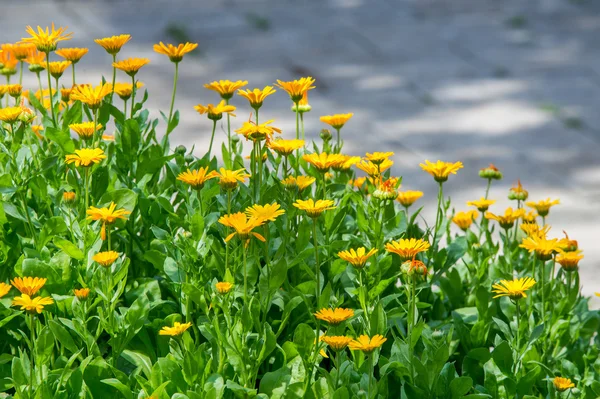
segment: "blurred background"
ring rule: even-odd
[[[147,57],[152,61],[137,75],[151,94],[147,104],[155,118],[160,118],[159,109],[168,112],[174,68],[166,56],[154,53],[151,46],[158,42],[199,42],[198,50],[183,59],[175,108],[181,111],[180,125],[171,136],[173,145],[182,144],[202,155],[207,150],[212,123],[194,111],[193,105],[219,102],[218,95],[203,88],[203,84],[219,79],[248,80],[250,88],[274,84],[276,79],[289,80],[305,76],[315,76],[317,88],[308,95],[313,110],[305,116],[308,137],[319,141],[320,115],[354,112],[354,116],[342,131],[346,154],[363,155],[365,151],[395,151],[392,175],[403,176],[403,189],[424,190],[425,217],[434,218],[437,187],[432,178],[417,166],[425,159],[463,162],[465,167],[444,186],[457,211],[467,209],[465,202],[484,196],[486,181],[478,177],[478,170],[493,162],[504,174],[504,179],[493,184],[490,197],[499,201],[490,210],[502,214],[506,206],[515,206],[506,199],[508,189],[520,179],[534,201],[549,197],[562,202],[550,210],[551,237],[563,237],[562,229],[578,242],[586,257],[580,264],[584,295],[600,290],[600,228],[600,20],[600,2],[589,0],[328,0],[200,1],[156,0],[106,1],[68,1],[4,2],[0,19],[4,42],[18,41],[25,36],[25,25],[65,25],[75,34],[72,41],[61,43],[61,47],[90,47],[90,51],[77,66],[78,82],[98,83],[103,75],[110,81],[112,70],[110,57],[92,39],[125,33],[133,35],[118,57]],[[295,119],[288,96],[280,91],[266,100],[261,112],[262,120],[275,119],[274,125],[283,129],[283,138],[295,136]],[[238,107],[232,128],[238,128],[251,112],[245,99],[234,97],[232,103]],[[24,79],[25,88],[37,88],[34,74]],[[129,77],[119,72],[117,81],[130,82]],[[61,83],[70,87],[70,74],[66,74]],[[222,128],[216,134],[220,141],[226,136]],[[593,299],[596,308],[600,298]]]

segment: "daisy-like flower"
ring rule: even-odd
[[[48,26],[44,29],[37,25],[37,32],[30,26],[25,27],[27,32],[32,37],[22,38],[22,42],[27,43],[31,43],[35,45],[38,51],[48,53],[55,50],[59,41],[70,40],[73,33],[65,33],[67,27],[60,27],[56,30],[53,22],[50,29]]]
[[[466,231],[469,229],[473,222],[478,216],[478,212],[475,210],[464,212],[460,212],[456,213],[452,219],[452,222],[456,224],[461,230]]]
[[[44,68],[40,65],[45,61],[46,55],[44,52],[39,52],[35,47],[31,50],[30,50],[25,60],[29,65],[29,70],[32,72],[37,73],[41,72]]]
[[[85,104],[91,109],[94,110],[100,107],[105,96],[111,93],[112,85],[108,83],[100,84],[94,88],[90,85],[78,85],[72,90],[71,97],[72,101],[80,101]]]
[[[85,300],[88,298],[90,291],[90,289],[88,288],[83,288],[79,289],[74,289],[73,291],[75,296],[80,300]]]
[[[114,55],[118,54],[124,44],[126,44],[132,37],[128,34],[123,34],[99,39],[95,39],[94,42],[101,46],[106,50],[108,54]]]
[[[264,222],[264,220],[253,217],[249,217],[245,214],[241,212],[233,214],[228,214],[220,217],[218,221],[222,224],[227,227],[233,228],[235,231],[225,238],[225,242],[227,242],[237,235],[241,240],[247,244],[252,235],[264,243],[266,239],[261,235],[252,231],[255,228],[261,226]]]
[[[562,377],[555,377],[553,380],[553,384],[555,387],[557,391],[562,392],[575,387],[575,385],[570,379]]]
[[[230,292],[233,287],[233,284],[229,282],[217,282],[215,285],[216,288],[218,293],[221,294],[226,294]]]
[[[347,161],[346,160],[345,156],[340,154],[317,153],[313,153],[309,154],[303,154],[302,159],[314,166],[318,171],[322,173],[326,173],[331,167],[341,162]]]
[[[273,126],[268,126],[275,121],[273,120],[269,120],[258,125],[253,122],[244,122],[241,128],[234,131],[237,133],[244,136],[248,140],[256,141],[260,141],[271,137],[275,133],[281,134],[281,129]]]
[[[401,265],[401,271],[407,275],[412,276],[416,274],[424,276],[427,276],[428,270],[426,265],[420,260],[412,259],[413,260],[408,260]]]
[[[320,200],[314,201],[312,198],[307,200],[297,200],[293,205],[298,209],[306,211],[308,216],[314,219],[318,218],[324,211],[333,209],[337,208],[334,205],[334,201],[330,200]]]
[[[488,212],[485,213],[485,217],[488,219],[497,221],[503,229],[509,229],[514,226],[514,222],[520,218],[525,211],[522,209],[516,209],[514,210],[510,207],[505,210],[504,215],[495,215],[494,213]]]
[[[124,101],[127,101],[132,96],[133,90],[133,84],[131,83],[116,83],[114,88],[114,92]],[[145,85],[140,81],[136,82],[136,89],[139,89]]]
[[[239,183],[244,183],[246,178],[249,178],[251,175],[246,173],[245,169],[234,170],[228,170],[224,168],[220,168],[219,172],[215,172],[217,177],[219,178],[219,184],[223,190],[232,190],[236,188]]]
[[[528,191],[524,189],[519,179],[517,185],[518,186],[515,186],[511,187],[509,191],[508,198],[511,200],[526,201],[528,197]]]
[[[275,93],[277,91],[271,86],[265,86],[265,88],[261,89],[256,88],[252,90],[244,90],[238,89],[238,95],[239,95],[245,98],[249,101],[251,107],[255,109],[255,110],[259,109],[262,105],[265,98],[270,95]]]
[[[360,248],[343,251],[338,252],[338,257],[348,262],[356,268],[361,269],[364,267],[368,259],[375,254],[378,250],[374,248],[368,251],[368,253],[364,247],[358,247]]]
[[[501,180],[503,176],[502,174],[496,166],[492,164],[491,163],[488,167],[480,169],[479,174],[480,177],[485,179],[492,180]]]
[[[22,93],[22,85],[18,84],[9,84],[11,85],[6,85],[6,91],[10,96],[15,98],[20,96]]]
[[[15,57],[16,60],[21,61],[25,60],[32,50],[36,50],[36,48],[34,44],[30,43],[15,43],[10,50],[11,54]]]
[[[128,75],[132,77],[136,75],[139,70],[151,61],[147,58],[138,58],[134,57],[115,62],[113,62],[112,66],[124,72]]]
[[[524,278],[515,279],[511,281],[506,280],[502,280],[498,283],[492,285],[493,293],[497,295],[493,298],[496,298],[506,296],[514,301],[518,300],[527,296],[525,292],[534,286],[536,282],[533,278],[529,277],[522,277]]]
[[[459,169],[463,168],[463,165],[461,161],[453,163],[449,162],[444,162],[439,160],[435,163],[430,162],[429,160],[425,160],[425,164],[422,163],[418,165],[425,171],[432,175],[437,182],[440,183],[447,181],[450,174],[456,174]]]
[[[550,228],[550,225],[542,227],[535,223],[524,223],[519,226],[526,234],[527,236],[542,237],[546,237],[547,234]]]
[[[550,259],[554,253],[562,253],[563,251],[560,244],[557,239],[547,239],[543,236],[530,236],[525,238],[519,247],[527,249],[530,253],[535,252],[535,253],[539,260],[546,261]]]
[[[106,268],[110,267],[119,257],[121,255],[115,251],[105,251],[103,252],[99,252],[93,256],[93,260],[102,266]]]
[[[117,219],[121,219],[126,220],[128,216],[131,212],[123,208],[117,210],[115,202],[111,202],[109,207],[98,208],[91,206],[89,208],[86,212],[88,220],[98,221],[102,221],[101,236],[102,240],[106,240],[106,226],[114,223]]]
[[[400,257],[402,261],[413,259],[418,253],[426,251],[430,248],[430,244],[426,240],[420,239],[411,238],[409,239],[401,239],[397,241],[392,241],[386,244],[385,247],[388,252],[395,253]]]
[[[11,289],[11,285],[3,282],[0,282],[0,298],[1,298],[7,294],[10,290]]]
[[[8,107],[4,108],[0,108],[0,120],[7,123],[11,124],[17,121],[19,117],[23,111],[21,107]]]
[[[65,191],[63,194],[62,198],[63,202],[65,202],[69,204],[75,202],[76,197],[76,193],[74,192]]]
[[[217,172],[213,171],[209,172],[207,167],[200,167],[200,170],[193,170],[193,171],[189,169],[185,172],[183,172],[178,175],[177,179],[191,186],[193,189],[198,190],[202,189],[205,183],[209,180],[218,176]]]
[[[413,191],[409,190],[405,191],[399,191],[396,200],[406,208],[408,208],[412,205],[420,198],[423,196],[423,192],[419,191]]]
[[[71,98],[70,97],[72,90],[72,88],[64,88],[64,87],[60,89],[61,96],[61,100],[66,103],[70,102]]]
[[[192,51],[198,47],[198,43],[191,43],[187,42],[184,44],[179,44],[175,46],[171,44],[164,44],[163,42],[159,42],[159,44],[154,44],[153,48],[156,53],[163,54],[168,56],[171,62],[178,63],[183,59],[184,55]]]
[[[376,349],[382,346],[384,342],[388,339],[378,334],[371,338],[367,335],[362,335],[357,339],[353,340],[349,345],[350,350],[359,350],[366,354],[370,354]]]
[[[41,133],[43,132],[44,128],[44,126],[40,125],[32,125],[31,128],[34,133],[38,138],[38,139],[43,140],[44,138],[42,134]]]
[[[211,104],[208,104],[205,106],[201,104],[194,106],[194,109],[200,114],[207,114],[208,119],[215,121],[222,119],[222,114],[225,113],[235,116],[236,115],[232,113],[236,110],[236,107],[232,105],[227,105],[225,100],[222,100],[219,104],[215,105]]]
[[[64,161],[68,164],[74,163],[77,168],[81,166],[86,167],[92,166],[94,164],[100,163],[103,159],[107,158],[102,149],[98,148],[91,149],[89,148],[83,148],[79,150],[75,150],[75,154],[67,154]]]
[[[164,326],[159,332],[159,335],[164,336],[179,336],[181,335],[188,329],[192,326],[191,322],[186,323],[174,322],[174,323],[173,327]]]
[[[332,127],[337,130],[341,129],[352,117],[354,113],[349,113],[345,114],[338,114],[321,116],[320,121],[331,126]]]
[[[272,203],[274,204],[260,205],[256,204],[250,207],[246,208],[245,212],[248,217],[257,219],[262,221],[263,223],[275,221],[277,217],[285,213],[285,210],[281,209],[279,203]]]
[[[395,155],[394,154],[393,152],[375,152],[373,153],[366,153],[366,155],[365,159],[372,162],[373,164],[378,165],[379,165],[386,160],[391,156]]]
[[[208,84],[203,85],[205,88],[219,93],[222,99],[228,100],[232,98],[236,90],[240,89],[248,84],[248,81],[244,81],[240,80],[234,82],[227,80],[220,80],[218,81],[214,81]]]
[[[559,240],[559,243],[564,252],[573,252],[578,250],[578,242],[575,240],[571,240],[566,232],[566,231],[563,230],[564,235],[565,233],[565,238]]]
[[[563,269],[568,272],[577,270],[579,261],[583,259],[584,255],[579,250],[577,251],[567,252],[559,254],[556,258],[556,262],[560,264]]]
[[[303,77],[299,79],[291,81],[285,81],[277,80],[276,86],[282,89],[288,93],[291,99],[294,103],[298,103],[302,98],[304,93],[309,92],[307,91],[315,88],[315,86],[311,86],[315,83],[315,79],[309,76],[310,77]]]
[[[94,133],[103,128],[102,124],[96,124],[93,122],[84,122],[82,123],[74,124],[70,124],[69,127],[70,128],[77,133],[80,138],[84,139],[88,139],[92,137]]]
[[[292,190],[296,190],[296,189],[300,192],[315,182],[317,180],[313,177],[309,176],[300,176],[296,177],[292,176],[288,176],[288,177],[281,181],[285,188]]]
[[[89,52],[89,48],[64,48],[56,51],[56,54],[65,59],[73,64],[77,63]]]
[[[394,163],[392,160],[388,159],[385,160],[378,165],[368,160],[364,159],[356,164],[356,167],[361,170],[368,174],[372,179],[377,177],[386,170],[390,168]]]
[[[383,182],[380,176],[376,189],[373,193],[373,197],[382,200],[392,200],[396,199],[398,194],[396,190],[399,183],[400,179],[395,177],[391,177]]]
[[[334,162],[331,166],[332,169],[339,172],[340,171],[344,171],[348,170],[354,165],[359,162],[360,162],[361,158],[358,156],[353,156],[342,154],[338,154],[342,157],[339,160]]]
[[[33,298],[26,294],[22,294],[22,295],[14,298],[12,304],[14,306],[21,306],[20,310],[24,310],[28,313],[33,314],[38,313],[39,315],[43,311],[45,306],[50,305],[54,303],[53,299],[49,297],[42,297],[40,296]]]
[[[345,349],[353,339],[353,338],[345,336],[325,336],[320,336],[320,341],[325,343],[333,350],[337,352]]]
[[[547,216],[551,207],[555,205],[560,204],[560,200],[552,200],[549,198],[545,199],[547,200],[543,200],[536,202],[527,202],[526,204],[527,206],[535,209],[539,215],[539,216],[543,217]]]
[[[353,179],[348,180],[348,185],[349,185],[354,188],[356,188],[360,191],[363,191],[364,188],[367,192],[366,187],[364,187],[364,186],[366,182],[367,178],[363,176],[364,177],[357,177],[356,179],[352,180]]]
[[[284,156],[288,156],[294,151],[304,147],[305,141],[296,139],[287,140],[279,138],[275,140],[270,140],[267,145],[271,149],[276,152],[280,155]]]
[[[312,108],[308,102],[308,91],[305,91],[302,96],[302,97],[298,103],[292,103],[291,108],[292,112],[298,112],[301,114],[311,111]]]
[[[535,224],[537,219],[538,215],[535,211],[531,211],[527,212],[523,212],[523,213],[522,217],[521,217],[524,224]]]
[[[11,280],[11,284],[16,288],[23,294],[31,296],[35,295],[44,286],[47,281],[47,278],[31,277],[17,277]]]
[[[352,309],[340,308],[331,309],[323,308],[314,314],[317,319],[322,320],[328,323],[329,325],[336,326],[354,316],[354,312]]]
[[[482,197],[478,200],[472,201],[467,201],[467,206],[473,206],[477,208],[480,212],[484,212],[488,210],[488,208],[496,202],[496,200],[484,199],[486,198]]]

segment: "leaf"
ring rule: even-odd
[[[303,322],[296,327],[294,334],[294,342],[299,353],[303,358],[307,359],[310,354],[314,351],[315,339],[315,334],[313,328]]]
[[[492,355],[494,362],[501,371],[507,376],[512,377],[513,358],[512,351],[507,341],[503,341],[493,350]]]
[[[75,145],[73,140],[71,139],[68,128],[66,129],[59,129],[49,126],[47,126],[44,132],[45,137],[50,140],[58,144],[64,153],[73,153],[75,149]]]
[[[84,260],[84,254],[76,245],[69,241],[65,239],[56,236],[53,240],[54,244],[72,258],[79,260]]]
[[[107,204],[113,202],[117,205],[117,209],[123,208],[131,212],[133,211],[136,205],[137,201],[137,194],[133,191],[127,188],[119,189],[107,192],[103,195],[99,202],[101,204]]]
[[[62,345],[66,348],[72,353],[76,353],[80,350],[78,346],[73,339],[65,327],[61,324],[55,320],[50,320],[48,325],[54,336],[57,342]]]
[[[131,399],[133,398],[133,394],[130,388],[129,388],[116,378],[111,378],[107,379],[104,379],[100,381],[103,383],[109,385],[115,388],[122,394],[125,399]]]
[[[450,390],[452,395],[452,399],[463,397],[467,393],[469,392],[473,384],[473,380],[469,377],[463,376],[454,379],[450,383]]]
[[[204,218],[199,212],[194,214],[191,218],[190,229],[192,234],[192,238],[197,241],[201,239],[204,232]]]

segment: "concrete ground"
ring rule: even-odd
[[[78,65],[78,82],[99,82],[101,74],[111,76],[110,58],[92,39],[129,32],[133,37],[119,57],[148,57],[152,62],[138,74],[151,94],[148,104],[156,118],[159,110],[168,111],[174,67],[165,56],[152,52],[152,43],[190,41],[199,43],[199,51],[182,62],[176,107],[182,112],[180,126],[172,135],[175,144],[195,145],[199,153],[208,147],[211,124],[193,110],[193,105],[219,102],[217,96],[201,86],[215,79],[246,79],[252,88],[311,74],[318,88],[309,93],[313,112],[306,115],[307,136],[318,139],[319,115],[352,112],[356,115],[343,130],[347,154],[361,154],[365,151],[394,150],[394,175],[402,175],[404,189],[423,189],[427,215],[434,215],[436,185],[417,165],[425,159],[463,162],[466,166],[445,185],[458,210],[466,209],[465,201],[482,197],[486,183],[478,177],[478,170],[492,162],[503,171],[505,179],[492,187],[491,197],[500,200],[492,209],[501,213],[509,203],[506,190],[520,178],[532,199],[559,198],[562,204],[553,208],[549,220],[557,237],[565,229],[580,245],[586,257],[580,264],[584,294],[600,291],[598,228],[600,216],[600,52],[597,39],[600,32],[600,5],[590,0],[540,0],[529,2],[514,0],[368,0],[243,1],[135,0],[127,1],[39,1],[34,3],[7,2],[0,17],[5,41],[15,41],[25,36],[24,25],[68,25],[75,37],[61,46],[87,46],[91,51]],[[261,112],[264,119],[274,119],[287,138],[294,136],[294,118],[287,95],[280,92],[268,98]],[[235,128],[251,113],[245,99],[233,98],[238,110]],[[35,88],[35,80],[29,76],[24,83]],[[129,81],[124,73],[118,78]]]

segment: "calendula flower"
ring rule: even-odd
[[[277,217],[285,213],[284,209],[280,209],[280,206],[277,202],[272,204],[260,205],[256,204],[250,207],[245,210],[246,215],[250,218],[254,218],[263,222],[264,223],[271,221],[275,221]]]
[[[54,303],[52,298],[48,297],[43,297],[39,296],[32,299],[29,295],[25,294],[22,295],[14,298],[12,304],[14,306],[21,306],[20,310],[24,310],[28,313],[33,314],[38,313],[39,315],[43,311],[45,306],[50,305]]]
[[[291,108],[292,112],[298,112],[301,114],[311,111],[312,108],[308,102],[308,91],[305,91],[302,96],[302,97],[298,103],[292,103]]]
[[[34,45],[34,48],[28,52],[28,54],[25,60],[29,65],[29,69],[31,72],[40,73],[43,69],[40,65],[45,61],[46,55],[44,52],[38,52]]]
[[[310,77],[304,77],[297,80],[289,81],[285,81],[277,80],[276,86],[282,89],[288,93],[291,99],[294,103],[298,103],[302,98],[304,93],[308,92],[307,91],[315,88],[315,86],[311,86],[315,83],[315,79],[309,76]]]
[[[115,251],[106,251],[102,252],[99,252],[93,256],[93,260],[102,266],[106,268],[110,267],[119,257],[121,255]]]
[[[100,107],[105,96],[111,93],[112,85],[108,83],[101,84],[94,88],[89,85],[78,85],[72,90],[71,97],[72,101],[80,101],[85,104],[91,109],[94,110]]]
[[[30,26],[25,27],[27,32],[32,37],[22,38],[22,42],[27,43],[31,43],[35,45],[38,51],[48,53],[55,50],[59,41],[71,40],[72,33],[65,33],[67,27],[60,27],[56,30],[53,22],[50,30],[48,26],[44,29],[37,25],[37,32]]]
[[[502,174],[496,166],[492,164],[491,163],[488,167],[480,169],[479,174],[480,177],[485,179],[492,180],[501,180],[503,176]]]
[[[579,250],[578,249],[578,242],[575,240],[571,240],[566,232],[566,231],[563,230],[564,235],[565,233],[565,238],[559,240],[559,244],[563,250],[563,251],[567,252],[571,252]]]
[[[164,326],[159,332],[159,335],[164,336],[179,336],[181,335],[188,329],[192,326],[191,322],[186,323],[174,322],[174,323],[173,327]]]
[[[126,44],[132,37],[128,34],[122,34],[120,35],[113,36],[100,39],[95,39],[94,42],[104,48],[109,54],[114,55],[118,54],[124,44]]]
[[[15,98],[20,96],[22,93],[22,85],[18,84],[9,84],[11,85],[6,85],[6,91],[10,96]]]
[[[385,247],[387,251],[397,254],[403,261],[405,260],[414,259],[418,253],[426,251],[430,248],[430,244],[422,239],[409,238],[411,239],[401,239],[397,241],[392,241],[386,244]]]
[[[490,212],[486,212],[485,215],[486,218],[492,220],[496,220],[503,229],[509,229],[514,226],[514,222],[520,218],[524,212],[523,208],[514,210],[510,207],[505,210],[504,215],[496,215]]]
[[[456,163],[444,162],[439,160],[435,163],[430,162],[429,160],[425,160],[425,164],[422,163],[418,165],[425,171],[432,175],[437,182],[441,183],[447,181],[450,174],[456,174],[459,169],[463,168],[462,162],[454,162]]]
[[[484,212],[488,210],[488,208],[496,202],[496,200],[484,199],[486,198],[482,197],[478,200],[472,201],[467,201],[467,206],[473,206],[477,208],[480,212]]]
[[[83,288],[79,289],[74,289],[73,291],[75,296],[80,300],[85,300],[88,298],[90,291],[90,289],[88,288]]]
[[[84,139],[88,139],[92,137],[95,133],[103,127],[101,124],[96,124],[93,122],[82,122],[84,123],[70,124],[69,126],[72,130],[76,132],[80,138]]]
[[[554,253],[562,253],[563,251],[557,239],[547,239],[542,236],[530,236],[525,238],[519,247],[527,249],[530,253],[535,252],[535,253],[539,260],[546,261],[550,259]]]
[[[312,198],[307,200],[297,200],[293,205],[298,209],[306,211],[308,216],[314,219],[319,217],[324,211],[333,209],[337,208],[334,205],[334,201],[330,200],[318,200],[315,202]]]
[[[116,204],[112,201],[108,207],[98,208],[92,206],[86,211],[87,219],[95,221],[102,221],[101,236],[102,240],[106,240],[106,225],[109,225],[113,223],[118,219],[126,220],[128,216],[131,212],[125,209],[116,209]]]
[[[531,224],[531,223],[535,224],[537,219],[538,215],[535,211],[531,211],[527,212],[523,212],[523,213],[522,217],[521,217],[524,224]]]
[[[518,186],[515,186],[511,187],[509,191],[508,198],[511,200],[525,201],[528,197],[528,191],[524,189],[519,179],[517,185]]]
[[[255,109],[259,109],[262,105],[265,98],[270,95],[275,93],[277,91],[273,87],[269,86],[265,86],[265,88],[261,89],[256,88],[252,90],[243,90],[239,89],[237,94],[245,98],[249,101],[251,107]]]
[[[560,264],[565,271],[573,271],[577,270],[579,261],[585,257],[580,251],[573,251],[571,252],[567,252],[559,254],[556,258],[556,262]]]
[[[427,276],[428,270],[426,265],[421,261],[416,259],[412,259],[404,262],[401,266],[401,271],[406,274],[410,276],[417,275]]]
[[[494,295],[495,294],[494,298],[506,296],[515,301],[522,298],[527,297],[525,292],[534,286],[536,282],[533,278],[529,277],[525,277],[523,278],[515,279],[511,281],[506,280],[502,280],[492,286]]]
[[[243,183],[250,175],[246,173],[245,169],[234,170],[228,170],[224,168],[220,168],[219,172],[216,172],[216,174],[219,179],[219,184],[223,190],[232,190],[236,188],[239,183]]]
[[[343,155],[337,154],[319,153],[313,153],[309,154],[303,154],[302,159],[314,166],[319,172],[324,173],[328,171],[332,166],[338,163],[346,160]]]
[[[360,269],[364,267],[368,259],[375,254],[378,250],[374,248],[368,251],[368,253],[364,247],[358,247],[360,248],[343,251],[338,252],[338,257],[348,262],[353,266]]]
[[[322,320],[326,322],[330,325],[336,326],[350,318],[354,316],[354,312],[352,309],[340,308],[331,309],[323,308],[314,314],[317,319]]]
[[[359,162],[360,162],[361,158],[357,156],[353,156],[341,154],[338,154],[342,157],[337,161],[336,161],[332,164],[331,168],[336,171],[345,171],[349,169],[354,165]]]
[[[10,50],[10,51],[15,58],[16,60],[21,61],[25,60],[30,53],[34,50],[36,50],[35,44],[31,43],[15,43]]]
[[[226,294],[230,292],[233,287],[233,284],[229,282],[217,282],[215,285],[216,288],[219,294]]]
[[[391,177],[383,182],[380,178],[375,191],[373,193],[373,197],[382,200],[393,200],[397,197],[397,193],[396,189],[399,183],[399,179],[395,177]]]
[[[17,121],[22,112],[23,111],[21,107],[8,107],[4,108],[0,108],[0,120],[7,123],[11,124]]]
[[[220,217],[218,222],[227,227],[233,228],[235,231],[225,238],[225,242],[227,242],[237,235],[242,241],[247,243],[252,235],[261,241],[266,242],[265,238],[261,235],[252,231],[255,228],[260,226],[265,222],[263,220],[252,217],[248,217],[245,213],[240,212],[233,214],[228,214]]]
[[[337,352],[345,349],[353,339],[353,338],[345,336],[321,336],[320,340],[328,345],[332,349]]]
[[[452,219],[452,222],[456,224],[460,228],[464,231],[468,230],[472,224],[474,220],[478,217],[478,212],[474,210],[470,211],[456,213]]]
[[[44,128],[44,126],[40,125],[32,125],[31,128],[34,133],[38,138],[38,139],[43,140],[44,138],[41,132],[43,132]]]
[[[75,202],[76,197],[76,193],[74,192],[65,191],[64,193],[63,191],[63,195],[62,197],[63,201],[69,204]]]
[[[7,294],[10,290],[11,289],[11,285],[3,282],[0,282],[0,298],[1,298]]]
[[[66,103],[70,102],[70,97],[72,90],[72,88],[64,88],[64,87],[60,89],[61,96],[61,100]]]
[[[75,154],[66,155],[65,160],[67,164],[75,163],[75,166],[78,167],[82,166],[84,167],[88,167],[94,164],[100,163],[102,160],[106,158],[102,149],[98,148],[91,149],[89,148],[84,148],[79,150],[75,150]]]
[[[235,91],[247,85],[249,82],[240,80],[234,82],[227,80],[221,80],[217,81],[214,81],[208,84],[204,84],[204,88],[218,92],[223,99],[227,100],[233,97]]]
[[[393,152],[376,152],[372,153],[366,153],[366,159],[376,165],[379,165],[386,160],[391,156],[395,155],[394,154]]]
[[[63,74],[66,69],[71,65],[71,61],[55,61],[51,62],[44,62],[40,65],[45,69],[49,70],[52,77],[56,78],[60,78]]]
[[[156,53],[163,54],[168,56],[171,62],[178,63],[183,59],[184,55],[192,51],[198,47],[198,43],[191,43],[187,42],[184,44],[179,44],[175,46],[171,44],[164,44],[163,42],[159,42],[159,44],[154,44],[153,48]]]
[[[13,75],[17,73],[16,67],[19,62],[16,58],[15,59],[9,51],[0,51],[0,74],[7,76]]]
[[[551,200],[550,198],[545,199],[547,200],[543,200],[536,202],[527,202],[526,205],[530,207],[535,209],[539,215],[539,216],[543,217],[547,216],[551,207],[560,203],[559,199],[555,200]]]
[[[217,172],[213,171],[209,172],[207,167],[200,167],[200,170],[193,170],[193,171],[189,169],[185,172],[183,172],[178,175],[177,179],[189,185],[194,189],[198,190],[202,189],[206,181],[213,178],[218,177]]]
[[[356,188],[360,191],[362,191],[366,182],[366,180],[367,178],[363,176],[364,177],[357,177],[356,179],[352,180],[353,179],[348,180],[348,185],[350,185],[352,187]]]
[[[296,139],[288,140],[278,138],[278,139],[274,140],[270,140],[267,145],[271,149],[276,152],[280,155],[284,156],[288,156],[294,151],[304,147],[305,141]]]
[[[296,190],[296,189],[300,192],[315,182],[317,180],[313,177],[309,176],[300,176],[296,177],[292,176],[289,176],[280,182],[288,189],[292,190]]]
[[[362,335],[357,339],[350,342],[349,346],[350,350],[359,350],[366,354],[370,354],[376,349],[382,346],[384,342],[388,339],[379,334],[370,338],[366,335]]]
[[[114,91],[122,100],[127,101],[132,96],[133,90],[133,84],[131,83],[116,83],[114,89]],[[136,82],[136,89],[139,89],[145,85],[140,81]]]
[[[356,167],[361,170],[368,174],[371,178],[379,177],[379,175],[392,166],[394,162],[391,160],[387,159],[378,165],[377,165],[372,162],[368,160],[363,160],[360,162],[356,163]]]
[[[45,284],[48,280],[46,278],[32,277],[17,277],[11,280],[11,284],[16,288],[23,294],[31,296],[35,295]]]
[[[64,48],[56,51],[56,54],[62,57],[73,64],[75,64],[81,60],[81,58],[87,54],[89,50],[88,48]]]
[[[575,387],[575,385],[570,379],[561,377],[555,377],[553,380],[553,384],[555,387],[557,391],[562,392]]]
[[[113,62],[112,66],[118,69],[124,71],[128,75],[132,77],[136,75],[139,70],[151,61],[147,58],[138,58],[134,57],[115,62]]]
[[[341,129],[351,118],[353,115],[353,113],[349,113],[345,114],[325,115],[320,117],[320,121],[327,124],[331,126],[337,130]]]
[[[265,122],[257,125],[253,122],[244,122],[241,128],[234,131],[237,133],[244,136],[247,140],[260,141],[271,137],[275,133],[281,134],[281,129],[273,126],[268,126],[275,121],[273,120],[269,120]]]
[[[540,237],[544,237],[545,238],[550,228],[550,226],[546,226],[542,227],[537,224],[533,223],[524,223],[519,226],[526,234],[528,236]]]
[[[205,106],[201,104],[194,106],[194,109],[200,114],[207,114],[208,119],[215,121],[222,119],[222,114],[225,113],[235,116],[233,113],[236,109],[236,107],[232,105],[227,105],[224,99],[219,104],[215,105],[211,104],[208,104]]]
[[[398,196],[397,196],[396,200],[406,208],[408,208],[413,204],[420,198],[423,196],[423,192],[419,191],[412,191],[408,190],[408,191],[401,192],[403,191],[398,192]]]

